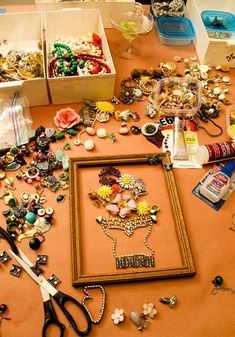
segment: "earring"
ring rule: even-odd
[[[125,318],[124,311],[123,309],[119,309],[117,308],[113,311],[115,312],[111,315],[111,319],[112,319],[114,324],[118,324],[124,321]]]

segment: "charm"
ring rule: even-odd
[[[115,312],[111,315],[111,319],[112,319],[114,324],[118,324],[124,321],[125,315],[124,316],[124,311],[123,309],[119,309],[117,308],[113,311]]]
[[[62,282],[61,281],[55,274],[51,274],[53,275],[48,279],[46,280],[54,287],[56,287],[58,283]]]
[[[10,270],[10,274],[14,276],[19,277],[21,273],[22,269],[21,267],[14,264],[13,264],[11,269]]]
[[[47,263],[48,257],[47,255],[37,255],[37,257],[36,264],[43,265]]]
[[[90,151],[94,149],[95,145],[94,141],[90,139],[87,140],[83,143],[84,147],[87,151]]]
[[[146,303],[142,305],[143,311],[143,315],[146,316],[147,316],[152,319],[156,316],[158,312],[154,304],[152,303],[150,303],[146,304]]]
[[[160,300],[161,303],[166,304],[171,308],[173,308],[177,302],[177,298],[175,295],[171,297],[161,297]]]
[[[106,129],[102,128],[101,128],[96,131],[96,135],[100,138],[106,138],[107,137],[107,133]]]
[[[12,258],[6,253],[8,252],[4,251],[0,254],[0,261],[4,264],[9,260]]]
[[[133,311],[130,314],[130,318],[133,323],[137,326],[138,330],[140,330],[140,331],[147,327],[148,323],[146,316],[145,316],[142,314],[137,313],[139,312]]]
[[[1,323],[2,319],[10,320],[11,318],[7,316],[3,315],[7,310],[8,308],[6,304],[1,304],[0,307],[0,321]]]

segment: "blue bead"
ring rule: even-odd
[[[28,212],[26,215],[25,219],[30,223],[34,223],[36,221],[36,217],[35,213],[31,212]]]

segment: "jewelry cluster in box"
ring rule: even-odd
[[[115,71],[108,45],[99,11],[95,10],[72,10],[48,12],[45,13],[46,44],[47,66],[47,77],[52,100],[54,104],[78,102],[85,99],[96,100],[102,100],[111,99],[113,95],[115,79]]]

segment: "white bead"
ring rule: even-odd
[[[83,145],[84,145],[84,148],[88,151],[93,150],[95,146],[95,144],[93,140],[89,139],[85,141]]]
[[[107,137],[107,133],[106,129],[102,128],[101,128],[96,131],[96,135],[100,138],[106,138]]]

